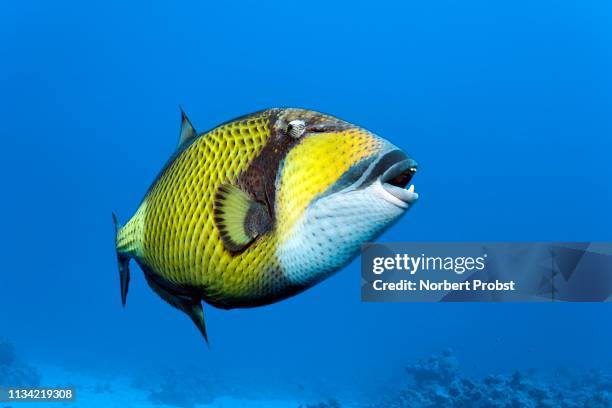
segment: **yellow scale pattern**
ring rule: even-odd
[[[176,158],[161,176],[145,199],[146,210],[144,226],[142,259],[153,271],[174,284],[199,288],[206,300],[212,303],[236,302],[241,303],[260,296],[273,289],[265,278],[266,273],[276,264],[274,234],[266,235],[237,256],[225,250],[214,222],[213,213],[215,194],[221,184],[234,182],[238,175],[243,172],[266,144],[269,137],[269,111],[261,114],[223,125],[200,137]]]
[[[135,257],[142,257],[142,250],[141,239],[144,235],[144,223],[145,219],[144,215],[146,212],[146,202],[143,202],[138,209],[136,213],[132,218],[120,231],[117,236],[116,248],[119,253],[128,253]]]

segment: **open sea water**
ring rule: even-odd
[[[132,215],[154,177],[176,147],[181,104],[199,131],[240,115],[268,107],[295,106],[327,112],[376,132],[408,152],[421,166],[413,181],[421,197],[416,206],[378,241],[608,241],[612,239],[612,3],[605,1],[375,1],[229,2],[6,1],[0,6],[0,156],[2,233],[0,237],[0,336],[14,347],[20,369],[31,369],[41,385],[75,385],[78,406],[251,406],[294,406],[316,404],[411,406],[380,402],[403,389],[416,362],[431,357],[451,361],[450,374],[478,380],[492,375],[557,376],[587,384],[590,373],[603,383],[599,398],[604,406],[612,364],[612,310],[609,304],[438,304],[434,303],[374,304],[361,302],[358,259],[336,275],[299,296],[262,308],[226,311],[204,308],[212,346],[209,351],[190,321],[159,299],[149,288],[135,265],[126,309],[121,307],[111,211],[125,221]]]

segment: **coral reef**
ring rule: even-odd
[[[97,382],[94,387],[93,389],[93,393],[98,394],[106,394],[113,393],[113,390],[110,383],[106,382]]]
[[[459,372],[459,365],[456,359],[450,350],[444,350],[441,356],[433,356],[421,361],[418,361],[405,367],[406,372],[411,375],[416,384],[437,383],[446,386],[450,385],[452,381],[456,378]]]
[[[204,404],[211,403],[214,399],[216,394],[213,390],[213,382],[211,378],[194,369],[180,371],[173,369],[165,370],[161,375],[161,380],[158,387],[150,391],[149,398],[152,403],[171,405],[184,408],[191,408],[198,404]]]
[[[301,405],[297,408],[341,408],[341,407],[340,403],[336,400],[332,398],[331,398],[324,402],[312,404]]]
[[[12,343],[5,339],[0,338],[0,366],[11,366],[16,360],[16,354],[15,349]]]
[[[25,363],[18,360],[16,354],[15,349],[12,343],[6,339],[0,338],[0,385],[19,387],[31,387],[40,385],[41,376],[37,369]]]
[[[396,395],[388,396],[382,401],[370,406],[370,408],[433,408],[438,407],[461,408],[550,408],[554,407],[567,408],[589,407],[594,408],[612,408],[612,376],[599,371],[592,371],[585,373],[578,373],[567,370],[557,371],[549,376],[524,375],[520,372],[504,375],[490,375],[477,379],[461,376],[458,363],[451,351],[447,350],[439,355],[415,362],[405,367],[408,378],[408,385],[398,391]]]

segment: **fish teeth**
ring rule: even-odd
[[[414,192],[415,187],[413,186],[415,185],[410,185],[410,187],[408,189],[409,192]]]

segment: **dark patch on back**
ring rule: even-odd
[[[283,130],[278,129],[274,126],[278,118],[279,114],[275,112],[270,118],[269,127],[271,134],[267,144],[263,147],[258,156],[253,159],[249,166],[237,179],[237,184],[252,196],[254,200],[265,203],[270,212],[271,218],[274,224],[275,202],[275,183],[278,170],[281,162],[285,157],[291,148],[296,145],[299,141],[285,135]]]

